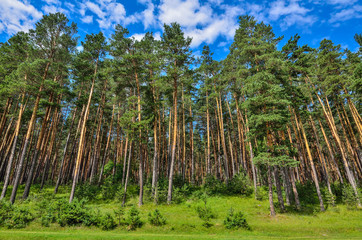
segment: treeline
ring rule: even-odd
[[[282,37],[275,37],[271,27],[248,16],[241,16],[230,52],[224,61],[215,61],[208,46],[204,46],[201,58],[195,58],[190,49],[191,39],[186,37],[177,23],[165,25],[161,40],[156,40],[151,32],[138,41],[130,37],[127,29],[118,24],[109,40],[102,33],[85,35],[81,51],[75,50],[78,43],[76,23],[70,23],[64,14],[58,13],[44,16],[29,33],[19,32],[0,45],[0,100],[1,104],[0,127],[0,180],[3,184],[1,199],[6,197],[7,188],[12,185],[10,200],[14,204],[20,183],[26,185],[22,197],[27,199],[32,184],[54,184],[56,193],[61,184],[72,184],[69,202],[73,200],[78,183],[102,184],[105,179],[121,181],[124,191],[123,204],[126,199],[127,186],[132,182],[139,185],[139,205],[143,204],[144,183],[150,181],[153,196],[157,198],[158,181],[162,178],[168,181],[167,202],[172,202],[173,181],[176,177],[186,183],[201,185],[208,175],[229,183],[237,173],[243,172],[252,180],[256,194],[260,186],[268,185],[271,214],[275,214],[272,193],[275,184],[280,209],[284,209],[284,194],[286,204],[294,203],[299,210],[300,204],[296,183],[303,184],[313,180],[319,199],[321,212],[325,209],[320,187],[326,185],[332,201],[334,194],[330,185],[335,182],[351,186],[358,202],[358,185],[362,176],[362,119],[360,114],[362,105],[362,35],[354,35],[361,48],[355,53],[324,38],[317,49],[298,44],[299,36],[295,35],[278,51],[277,46]]]

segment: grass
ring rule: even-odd
[[[207,205],[217,214],[216,219],[212,219],[213,227],[207,228],[202,226],[203,221],[198,216],[195,209],[197,205],[203,204],[201,200],[189,200],[181,204],[165,205],[156,205],[148,201],[139,208],[142,220],[146,223],[143,227],[134,231],[127,231],[125,227],[118,227],[111,231],[103,231],[95,227],[61,227],[57,224],[53,224],[49,227],[42,227],[38,218],[27,227],[23,229],[11,230],[4,228],[0,228],[0,239],[174,239],[299,239],[362,239],[362,210],[349,210],[345,205],[338,205],[334,208],[329,207],[326,212],[311,211],[311,207],[305,211],[297,212],[290,208],[287,213],[278,213],[276,217],[269,217],[268,200],[259,201],[251,197],[225,196],[208,197]],[[230,207],[238,211],[242,211],[252,230],[229,230],[222,225]],[[120,203],[115,201],[97,201],[88,203],[91,208],[96,208],[103,212],[112,212],[119,207]],[[148,213],[157,209],[167,218],[167,225],[160,227],[151,226],[148,222]],[[48,187],[40,194],[32,194],[29,201],[18,203],[33,209],[37,200],[42,195],[51,194],[53,188]],[[131,206],[136,204],[138,199],[135,195],[127,202],[126,213]],[[55,198],[61,198],[68,197],[68,189],[64,189]]]

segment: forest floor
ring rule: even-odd
[[[278,213],[276,217],[270,217],[267,199],[260,201],[250,197],[222,196],[215,196],[207,198],[207,205],[216,214],[216,218],[211,220],[212,226],[207,228],[202,225],[203,221],[197,216],[196,207],[205,204],[200,200],[188,200],[182,203],[170,205],[162,204],[157,206],[151,202],[147,202],[139,208],[142,220],[145,224],[140,228],[134,231],[127,231],[126,227],[118,227],[114,230],[104,231],[98,228],[81,226],[77,227],[60,227],[56,222],[48,227],[42,227],[38,218],[25,228],[21,229],[12,229],[0,228],[0,239],[174,239],[294,239],[362,239],[362,209],[352,210],[341,204],[334,207],[328,207],[325,212],[320,212],[315,208],[306,208],[300,212],[296,212],[290,207],[286,213]],[[231,206],[236,211],[242,211],[252,230],[230,230],[225,228],[223,222]],[[119,207],[120,203],[113,201],[106,202],[102,201],[89,202],[88,206],[94,209],[99,209],[102,213],[112,212]],[[167,225],[160,227],[151,226],[148,222],[148,213],[157,209],[167,218]],[[126,212],[133,205],[137,204],[137,196],[133,196],[127,203]],[[34,204],[31,200],[20,204],[33,208]],[[57,197],[66,197],[66,193],[57,195]],[[44,189],[50,193],[53,189]]]

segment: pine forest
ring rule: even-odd
[[[281,45],[282,36],[276,36],[271,26],[249,15],[240,16],[232,45],[226,58],[220,61],[213,60],[213,50],[207,45],[203,46],[201,54],[195,55],[191,49],[192,39],[186,36],[178,23],[165,24],[160,39],[148,31],[141,40],[136,40],[125,27],[117,24],[108,38],[103,32],[87,34],[81,42],[77,34],[77,25],[60,12],[43,16],[29,32],[17,32],[0,45],[0,199],[0,229],[23,227],[35,219],[43,226],[58,223],[62,226],[82,224],[100,226],[104,229],[112,229],[123,222],[129,231],[143,226],[137,216],[143,204],[164,207],[185,204],[192,198],[204,202],[195,209],[205,229],[218,228],[218,223],[213,227],[212,196],[233,196],[267,203],[265,215],[272,220],[289,213],[303,214],[313,208],[314,214],[327,212],[341,204],[350,206],[360,215],[362,176],[362,34],[356,33],[354,39],[361,47],[355,51],[344,49],[327,38],[321,41],[318,48],[300,44],[301,35],[296,34]],[[222,227],[253,229],[252,220],[231,209]],[[114,214],[87,213],[90,204],[103,203],[112,202],[118,207]],[[162,225],[166,222],[159,210],[149,214],[150,224]],[[22,210],[21,206],[30,202],[37,210]],[[132,205],[128,218],[123,218],[124,209]],[[236,201],[230,207],[238,209]],[[358,231],[362,231],[360,218]],[[68,216],[60,215],[68,210]]]

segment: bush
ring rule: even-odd
[[[150,212],[148,216],[149,216],[149,221],[151,225],[158,226],[162,226],[166,224],[166,219],[161,214],[159,210],[158,209],[154,209],[156,210],[151,214]]]
[[[299,194],[299,199],[302,205],[312,205],[319,204],[319,201],[315,186],[313,182],[311,181],[309,181],[303,184],[302,184],[298,182],[297,184],[298,196]]]
[[[181,188],[174,188],[172,194],[172,202],[178,204],[179,204],[186,201],[190,191],[189,187],[186,185],[185,185]]]
[[[114,218],[110,213],[106,213],[105,215],[101,216],[99,220],[98,225],[102,230],[109,230],[114,229],[117,225]]]
[[[57,219],[58,223],[62,226],[71,226],[83,224],[87,226],[96,225],[98,220],[98,216],[92,212],[89,208],[85,206],[85,200],[81,199],[83,200],[74,199],[71,203],[63,202],[61,202],[58,206],[58,214]]]
[[[21,207],[17,208],[15,208],[15,209],[12,213],[12,214],[11,218],[10,218],[5,221],[5,226],[8,228],[23,228],[27,226],[28,224],[29,223],[34,220],[34,216],[31,214],[29,210]]]
[[[92,185],[88,182],[84,182],[86,183],[79,184],[76,189],[75,194],[76,195],[78,199],[87,199],[91,200],[95,199],[99,192],[99,187],[96,185]]]
[[[216,218],[216,214],[214,214],[211,208],[207,206],[207,195],[205,194],[200,198],[203,200],[204,204],[196,207],[196,211],[198,214],[199,218],[203,220],[204,221],[202,225],[206,227],[210,227],[213,225],[210,220]]]
[[[246,220],[241,212],[234,213],[234,210],[231,208],[225,220],[224,219],[224,224],[227,229],[233,229],[244,228],[248,230],[250,230],[250,228]]]
[[[245,173],[240,173],[236,175],[228,182],[226,189],[227,187],[227,193],[231,195],[232,194],[238,195],[241,194],[245,196],[250,196],[253,192],[253,188],[249,178],[248,177]]]
[[[205,179],[205,184],[204,182],[203,188],[208,195],[222,194],[226,193],[226,185],[221,181],[214,176],[212,175],[207,175]]]
[[[117,189],[115,193],[115,200],[119,202],[122,202],[123,201],[124,193],[124,186],[120,185]],[[127,192],[126,194],[126,199],[130,198],[129,197],[129,195]]]
[[[105,178],[104,182],[101,186],[101,198],[104,200],[113,200],[115,197],[118,190],[118,185],[113,183],[113,178],[114,177],[110,176],[106,178]]]
[[[23,207],[18,207],[13,205],[9,202],[4,201],[0,201],[0,226],[5,226],[8,228],[23,228],[27,226],[30,222],[34,220],[34,217],[32,213],[27,209]]]
[[[49,227],[50,225],[51,222],[52,224],[53,215],[50,213],[48,213],[41,216],[41,225],[44,227]]]
[[[343,188],[342,192],[343,196],[342,198],[344,203],[347,205],[347,208],[352,209],[356,209],[358,205],[358,198],[355,194],[352,187],[349,185],[345,185]]]
[[[0,201],[0,226],[3,226],[5,222],[6,221],[12,217],[12,212],[13,214],[14,209],[13,205],[9,202],[5,201],[1,200],[3,201]]]
[[[139,210],[134,206],[129,210],[128,215],[126,221],[126,225],[128,226],[128,230],[134,230],[138,228],[142,227],[143,223],[139,215]]]
[[[253,188],[251,183],[248,177],[245,173],[241,172],[233,177],[230,181],[226,184],[212,175],[210,175],[206,176],[205,181],[203,188],[208,195],[224,194],[225,195],[239,195],[241,194],[245,196],[250,196],[253,192]]]
[[[268,199],[268,187],[266,186],[260,186],[262,187],[258,187],[256,193],[256,199],[260,201],[262,201],[266,199]]]
[[[324,199],[328,206],[331,205],[331,206],[335,206],[336,197],[335,195],[330,193],[327,187],[325,188],[323,188],[322,191]]]
[[[123,207],[118,208],[120,209],[114,210],[114,214],[115,214],[117,221],[118,219],[118,223],[119,225],[123,225],[125,224],[124,211]]]

